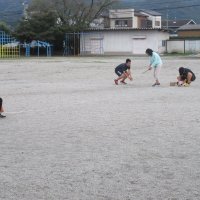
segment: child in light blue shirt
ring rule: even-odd
[[[163,64],[161,59],[158,53],[155,52],[151,49],[147,49],[146,52],[147,55],[150,56],[150,64],[148,68],[150,71],[153,67],[154,71],[154,77],[156,82],[152,85],[153,87],[159,85],[160,85],[159,78],[160,73],[162,65]]]

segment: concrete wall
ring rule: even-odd
[[[184,41],[179,41],[181,40],[176,41],[174,40],[170,40],[172,41],[167,41],[167,53],[184,53]]]
[[[95,33],[94,32],[90,35],[89,33],[84,36],[85,38],[81,40],[81,43],[84,48],[82,48],[82,53],[83,55],[84,51],[92,54],[92,52],[98,52],[98,48],[100,49],[98,54],[113,55],[122,55],[145,54],[145,50],[148,48],[152,48],[155,51],[160,53],[164,53],[166,49],[166,47],[161,45],[163,40],[165,41],[169,39],[169,33],[163,32],[156,30],[120,30],[110,31],[106,30],[108,31],[99,31]],[[93,39],[100,40],[99,42],[94,42]],[[95,47],[91,46],[95,44],[96,45]],[[99,43],[99,48],[98,46]]]
[[[200,53],[200,40],[186,40],[185,43],[185,49],[186,53]]]
[[[200,53],[200,39],[198,40],[171,40],[167,41],[167,53]]]

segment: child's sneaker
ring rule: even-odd
[[[153,84],[152,87],[159,86],[160,84],[161,83],[157,83],[157,82]]]
[[[5,116],[0,113],[0,118],[5,118],[7,116]]]
[[[124,81],[119,81],[123,84],[125,85],[128,84]]]
[[[118,81],[116,80],[114,80],[115,84],[118,85]]]
[[[183,86],[185,87],[189,87],[191,85],[187,83],[184,83]]]

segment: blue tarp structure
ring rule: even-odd
[[[31,48],[37,48],[37,55],[40,56],[40,48],[46,48],[46,54],[48,57],[52,56],[52,49],[53,45],[50,44],[50,43],[37,40],[38,41],[34,40],[30,43],[25,43],[24,42],[23,47],[26,49],[25,54],[28,58],[30,56],[30,52]]]

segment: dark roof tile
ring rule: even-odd
[[[200,24],[187,24],[183,26],[181,26],[178,30],[178,31],[187,30],[200,30]]]

